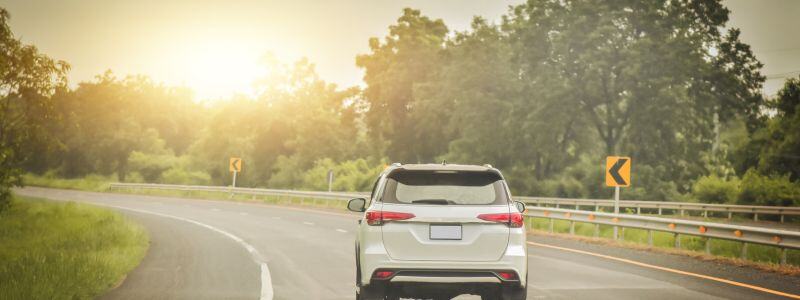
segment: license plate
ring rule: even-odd
[[[430,232],[429,236],[431,240],[462,240],[462,229],[461,225],[430,225]]]

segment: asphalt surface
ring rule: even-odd
[[[148,253],[142,262],[119,287],[106,294],[103,299],[260,299],[354,299],[354,242],[357,216],[353,214],[247,203],[120,194],[98,193],[38,188],[15,189],[16,194],[52,199],[84,202],[107,206],[119,210],[145,226],[150,231],[151,243]],[[780,299],[784,297],[749,288],[555,248],[531,245],[529,249],[529,299]],[[800,294],[800,281],[797,277],[785,276],[742,267],[734,267],[677,256],[642,252],[548,237],[532,236],[528,240],[537,243],[592,252],[724,279],[793,294]],[[457,299],[476,299],[464,296]]]

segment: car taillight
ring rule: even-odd
[[[517,278],[515,273],[514,272],[510,272],[502,271],[497,273],[503,280],[516,280]]]
[[[519,228],[523,226],[523,217],[521,213],[516,212],[514,213],[507,213],[485,214],[481,214],[477,216],[479,219],[492,222],[505,223],[512,228]]]
[[[393,271],[389,271],[383,270],[385,271],[375,271],[373,278],[380,279],[386,279],[392,276],[394,273]]]
[[[367,211],[366,214],[366,221],[368,225],[377,226],[383,225],[386,221],[394,221],[410,219],[415,217],[415,215],[410,213],[395,212],[385,211]]]

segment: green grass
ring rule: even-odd
[[[71,189],[87,191],[105,191],[108,189],[110,182],[116,182],[115,178],[98,175],[91,175],[81,178],[68,179],[58,178],[51,175],[43,175],[41,176],[28,173],[22,176],[24,185],[66,189]]]
[[[748,244],[746,259],[751,261],[775,264],[779,264],[780,252],[779,248],[765,245]],[[710,239],[710,254],[718,256],[733,258],[739,258],[741,254],[742,243],[732,241],[716,239]],[[626,228],[620,231],[621,240],[633,243],[647,245],[648,241],[647,231],[642,229]],[[704,252],[708,240],[702,237],[681,235],[680,249],[700,252]],[[665,232],[653,231],[653,246],[657,248],[675,248],[675,238],[673,234]],[[574,232],[579,236],[594,237],[595,224],[576,222]],[[550,221],[545,218],[529,218],[525,221],[535,230],[550,231]],[[563,220],[553,220],[553,233],[569,233],[569,221]],[[789,249],[787,253],[787,263],[791,265],[800,266],[800,251]],[[600,225],[598,237],[608,239],[613,239],[613,226],[605,225]]]
[[[118,284],[143,258],[148,246],[148,237],[144,229],[118,213],[107,209],[72,202],[62,203],[23,197],[16,197],[11,206],[0,213],[0,299],[92,299]]]

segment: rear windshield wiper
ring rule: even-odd
[[[454,203],[456,202],[443,199],[425,199],[421,200],[415,200],[410,203],[417,204],[434,204],[441,205],[456,204]]]

